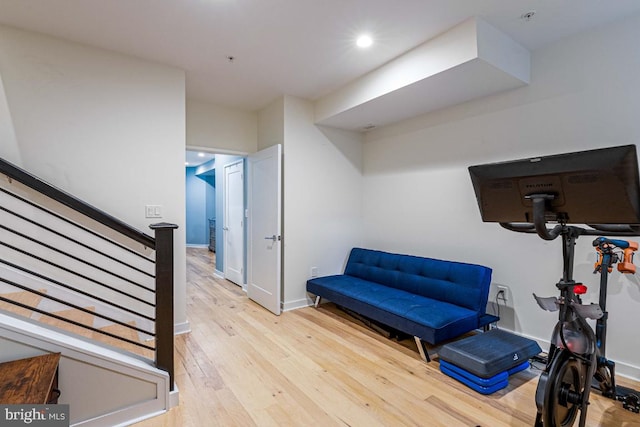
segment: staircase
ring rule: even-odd
[[[12,292],[5,283],[0,282],[0,312],[26,318],[79,337],[83,337],[99,343],[153,360],[154,356],[153,346],[154,338],[138,331],[135,320],[127,322],[123,325],[95,316],[96,306],[86,306],[79,309],[73,308],[67,308],[64,304],[52,302],[39,294],[46,293],[47,289],[39,289],[35,293],[24,291]]]
[[[153,224],[154,238],[58,189],[0,158],[0,362],[54,352],[61,353],[59,375],[61,395],[59,402],[71,405],[71,425],[125,425],[167,410],[177,401],[173,377],[173,231],[177,226],[170,224]]]

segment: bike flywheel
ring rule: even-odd
[[[538,388],[544,387],[536,392],[537,397],[539,392],[543,392],[542,401],[542,419],[544,427],[559,427],[572,426],[580,409],[584,385],[583,365],[564,350],[558,350],[544,379],[541,377]]]

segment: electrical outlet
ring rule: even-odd
[[[311,267],[310,272],[311,279],[312,278],[318,277],[318,267]]]
[[[508,293],[508,287],[502,285],[498,285],[497,288],[496,298],[498,301],[502,301],[505,303],[509,300]]]

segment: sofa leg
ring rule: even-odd
[[[321,301],[321,297],[320,296],[316,296],[314,304],[314,307],[317,308],[319,307]]]
[[[431,361],[431,360],[429,356],[428,351],[424,343],[419,337],[415,336],[414,337],[415,341],[418,348],[418,350],[421,356],[427,363]]]

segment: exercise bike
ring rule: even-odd
[[[539,380],[535,398],[537,407],[536,426],[569,426],[573,424],[580,410],[580,427],[585,425],[591,387],[598,389],[603,396],[622,401],[625,408],[638,413],[640,409],[637,392],[617,386],[615,379],[615,363],[605,357],[608,313],[606,311],[607,279],[613,265],[619,262],[618,271],[625,273],[634,273],[633,254],[638,248],[637,243],[623,240],[615,240],[599,237],[592,242],[600,255],[594,273],[601,274],[599,303],[583,305],[580,296],[587,292],[586,286],[569,279],[558,282],[557,286],[561,293],[560,299],[555,297],[545,298],[534,296],[541,308],[550,311],[559,311],[559,320],[553,332],[547,365]],[[585,319],[597,320],[595,333]],[[619,256],[618,248],[623,250],[624,256]]]
[[[615,363],[605,357],[608,313],[606,311],[607,281],[613,265],[618,263],[618,270],[623,273],[634,273],[633,254],[638,248],[638,243],[599,237],[592,242],[599,254],[594,273],[601,274],[599,304],[582,304],[581,297],[587,290],[586,286],[573,280],[574,249],[577,238],[583,235],[599,236],[605,233],[617,236],[631,236],[640,234],[635,228],[615,225],[593,225],[588,228],[567,225],[562,221],[552,229],[547,228],[544,214],[548,195],[531,195],[535,222],[531,224],[501,223],[501,226],[512,231],[536,233],[545,240],[553,240],[561,236],[563,245],[563,276],[556,286],[560,291],[560,297],[534,297],[540,307],[548,311],[559,311],[559,320],[553,331],[546,367],[540,377],[535,396],[537,410],[535,427],[550,427],[571,426],[580,412],[579,427],[585,426],[590,393],[592,386],[600,391],[603,396],[622,401],[624,408],[636,412],[640,412],[639,392],[615,384]],[[597,320],[595,332],[588,323],[587,319]]]
[[[561,297],[541,298],[534,296],[539,305],[546,310],[559,311],[559,319],[554,329],[545,368],[539,380],[535,398],[537,410],[535,427],[571,426],[580,413],[580,427],[585,426],[591,388],[596,388],[604,395],[621,401],[626,409],[639,413],[638,392],[620,387],[615,383],[615,364],[607,359],[605,353],[608,315],[606,311],[607,281],[611,267],[616,263],[622,273],[633,271],[632,256],[638,245],[624,240],[611,240],[623,236],[640,236],[640,180],[636,145],[613,147],[472,166],[469,171],[483,222],[496,222],[508,230],[526,233],[535,233],[544,240],[553,240],[561,236],[563,245],[563,274],[557,285]],[[599,304],[582,304],[581,297],[586,291],[585,286],[573,280],[574,249],[577,237],[585,235],[598,236],[607,235],[612,238],[597,237],[594,242],[599,258],[594,272],[601,274]],[[588,319],[596,320],[595,331],[590,326]]]

